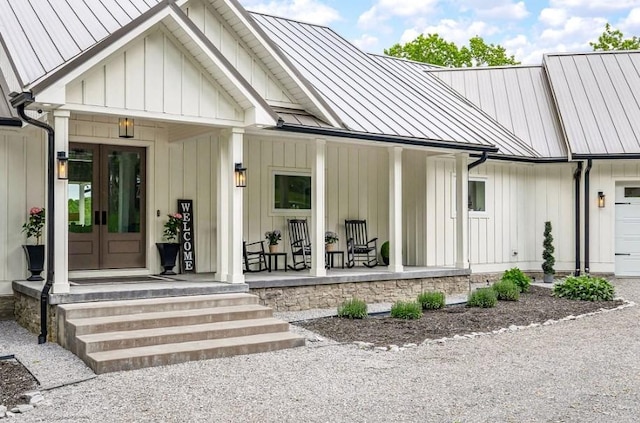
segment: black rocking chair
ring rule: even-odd
[[[377,238],[368,239],[366,220],[345,220],[345,224],[347,241],[347,267],[351,268],[355,266],[357,260],[367,267],[374,267],[378,265],[377,250]]]
[[[245,268],[245,272],[253,273],[254,272],[260,272],[265,270],[269,270],[266,260],[264,245],[264,241],[258,241],[260,242],[247,243],[243,241],[243,255]]]
[[[288,267],[294,270],[303,270],[311,267],[311,243],[306,219],[289,219],[288,224],[291,251],[293,262],[293,264]]]

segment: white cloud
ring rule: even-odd
[[[353,44],[354,44],[362,50],[367,51],[373,51],[377,47],[379,40],[377,37],[367,34],[362,34],[358,39],[352,40]]]
[[[640,0],[550,0],[549,4],[551,8],[571,9],[583,11],[609,11],[622,10],[640,6]]]
[[[606,23],[606,19],[597,17],[596,18],[582,17],[571,17],[566,21],[562,27],[554,28],[548,28],[542,31],[539,37],[540,41],[544,42],[547,44],[558,43],[569,44],[581,42],[583,45],[588,46],[588,41],[596,38],[602,31]]]
[[[395,17],[408,18],[417,18],[426,16],[433,11],[439,0],[423,0],[419,1],[411,0],[377,0],[372,7],[360,15],[358,22],[358,27],[366,29],[372,29],[376,28],[383,23]]]
[[[548,26],[555,27],[561,26],[565,24],[568,18],[567,11],[564,9],[546,8],[541,10],[538,19],[541,23]]]
[[[468,44],[469,39],[475,36],[479,36],[483,38],[497,33],[499,30],[498,28],[482,21],[458,21],[450,19],[443,19],[436,25],[428,26],[420,33],[429,34],[437,34],[442,38],[448,41],[453,42],[459,46]]]
[[[517,3],[508,2],[491,7],[476,10],[477,16],[484,18],[489,18],[503,20],[521,20],[527,17],[529,13],[523,0]]]
[[[274,15],[319,25],[327,25],[341,19],[339,12],[335,9],[327,5],[322,1],[318,0],[273,0],[269,1],[257,0],[241,0],[242,5],[247,9],[256,12]]]

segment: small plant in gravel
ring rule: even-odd
[[[398,301],[392,305],[390,316],[394,318],[405,319],[418,319],[422,317],[422,307],[420,303],[414,302],[406,302]]]
[[[470,294],[467,303],[467,307],[491,308],[496,306],[497,301],[497,296],[495,291],[491,288],[480,288]]]
[[[423,310],[431,310],[442,309],[445,305],[445,293],[437,291],[435,292],[424,292],[418,295],[417,301],[421,306]]]
[[[603,278],[586,275],[580,276],[571,276],[567,277],[561,282],[555,285],[553,291],[554,296],[576,300],[595,301],[610,301],[614,299],[614,288],[611,283]]]
[[[530,283],[530,278],[522,272],[519,268],[515,267],[504,272],[501,278],[501,281],[505,281],[507,280],[512,282],[519,288],[520,292],[528,292]]]
[[[345,301],[338,307],[338,315],[339,317],[355,319],[362,319],[368,316],[367,304],[364,301],[356,298],[351,298],[353,299]]]
[[[519,301],[520,290],[518,286],[510,280],[502,280],[493,284],[492,288],[495,292],[498,300],[507,301]]]

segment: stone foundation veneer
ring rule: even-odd
[[[34,334],[40,334],[40,297],[35,298],[14,290],[14,315],[16,322]],[[56,321],[57,309],[55,305],[48,305],[47,327],[48,325],[47,341],[52,342],[57,342],[57,332]]]
[[[0,295],[0,320],[14,320],[14,299],[13,295]]]
[[[295,311],[319,308],[333,308],[338,306],[344,301],[356,297],[368,303],[392,303],[398,301],[416,300],[419,293],[426,291],[443,291],[447,296],[456,295],[467,295],[469,291],[469,276],[456,276],[378,281],[367,281],[315,284],[295,286],[252,287],[250,283],[250,293],[258,296],[261,304],[271,307],[276,311]]]

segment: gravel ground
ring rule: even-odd
[[[369,421],[488,422],[636,422],[640,413],[640,307],[636,306],[587,318],[497,335],[425,345],[395,353],[358,349],[355,345],[324,342],[308,343],[311,347],[103,375],[84,382],[47,391],[44,397],[53,404],[14,418],[15,422],[298,422],[365,422]],[[50,383],[55,379],[72,379],[87,371],[53,343],[42,349],[33,342],[14,354],[34,354],[31,362]],[[640,280],[615,281],[618,296],[640,303]],[[20,329],[4,323],[0,328],[0,351],[13,346],[4,337],[16,338],[12,332]],[[54,368],[44,371],[41,361],[52,360]],[[56,377],[47,375],[49,371],[57,373]]]

